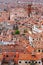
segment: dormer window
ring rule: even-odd
[[[40,50],[37,51],[40,52]]]
[[[41,63],[39,60],[39,65]]]
[[[7,54],[6,57],[9,57]]]
[[[10,20],[10,16],[9,15],[8,20]]]
[[[41,15],[43,16],[43,11]]]
[[[36,20],[36,22],[39,22],[39,20]]]
[[[42,51],[43,53],[43,50]]]
[[[34,62],[37,63],[37,62],[38,61]]]
[[[34,13],[38,15],[38,12]]]
[[[15,15],[17,15],[16,13]]]

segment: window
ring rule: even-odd
[[[1,13],[0,16],[1,18]]]
[[[24,24],[25,23],[21,24],[24,25]]]
[[[4,9],[4,11],[7,11],[7,9]]]
[[[43,53],[43,50],[42,51]]]
[[[7,54],[6,57],[9,57]]]
[[[10,20],[10,16],[9,15],[8,20]]]
[[[0,49],[0,53],[2,51],[1,47]]]
[[[41,63],[39,60],[39,65]]]
[[[17,15],[16,13],[15,15]]]
[[[34,62],[37,63],[37,62],[38,61]]]
[[[18,62],[21,63],[21,61]]]
[[[13,19],[16,21],[17,21],[17,19]]]
[[[43,17],[43,12],[41,14]]]
[[[37,15],[38,15],[38,12],[34,13]]]
[[[33,40],[34,40],[34,39],[33,38]]]
[[[24,62],[27,63],[27,61]]]
[[[39,22],[39,20],[36,20],[36,22]]]
[[[1,36],[1,32],[0,30],[0,34]]]
[[[40,52],[40,50],[37,51]]]
[[[16,55],[13,56],[16,57]]]
[[[27,63],[32,63],[30,61]]]

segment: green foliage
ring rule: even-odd
[[[33,62],[29,65],[35,65],[34,61],[31,61]]]
[[[17,30],[16,29],[15,34],[20,34],[20,32],[21,31]]]

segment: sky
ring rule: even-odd
[[[43,0],[18,0],[19,1],[28,1],[39,2],[43,3]],[[0,2],[16,2],[17,0],[0,0]]]

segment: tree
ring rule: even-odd
[[[17,30],[16,29],[15,34],[20,34],[20,32],[21,31]]]

